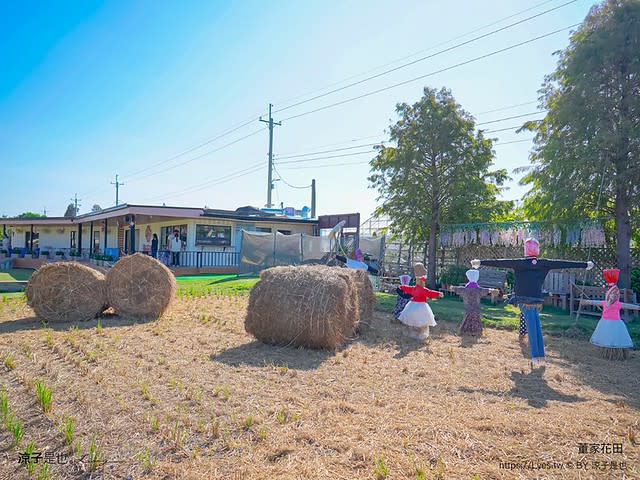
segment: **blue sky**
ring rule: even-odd
[[[115,188],[109,184],[120,174],[120,202],[230,208],[246,205],[263,206],[266,201],[268,133],[259,121],[271,101],[275,110],[429,54],[563,4],[569,0],[431,1],[262,1],[101,2],[71,1],[63,2],[0,2],[0,193],[0,214],[15,215],[28,210],[60,216],[76,192],[86,213],[95,202],[104,208],[115,204]],[[288,120],[274,130],[274,152],[281,157],[384,141],[397,102],[416,102],[425,86],[450,88],[457,101],[481,123],[535,111],[538,87],[557,62],[552,53],[567,46],[569,30],[512,50],[347,104]],[[303,188],[316,179],[319,214],[360,212],[364,221],[376,206],[376,192],[368,188],[368,154],[285,164],[314,157],[281,158],[272,201],[299,208],[310,203],[310,190]],[[580,0],[496,34],[384,76],[275,114],[276,121],[429,73],[582,21],[593,2]],[[506,131],[491,134],[503,144],[496,144],[496,167],[510,169],[528,164],[531,134]],[[488,124],[482,128],[499,129],[519,124],[532,116]],[[178,157],[186,151],[252,119],[249,125]],[[504,198],[519,199],[525,191],[513,181]],[[319,155],[323,157],[369,150],[364,147]],[[483,112],[527,103],[521,106],[490,113]],[[529,11],[481,28],[524,10]]]

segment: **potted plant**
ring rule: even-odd
[[[40,252],[41,258],[48,259],[49,257],[50,252],[48,250],[44,250]]]
[[[7,251],[6,249],[2,249],[1,251],[0,249],[0,252],[3,256],[8,257],[9,255],[8,256]]]
[[[56,260],[60,260],[64,259],[64,252],[60,250],[59,250],[55,252]]]

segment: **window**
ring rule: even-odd
[[[283,230],[279,229],[278,232],[285,235],[291,235],[292,232],[289,230]]]
[[[256,232],[267,233],[271,233],[272,229],[269,227],[256,227],[255,230]]]
[[[179,237],[183,245],[186,245],[187,241],[187,227],[186,223],[181,225],[169,226],[161,228],[160,240],[160,244],[159,248],[163,248],[170,249],[170,237],[172,237],[175,230],[179,231]]]
[[[75,249],[76,247],[76,231],[71,231],[70,234],[70,247],[71,249]]]
[[[231,226],[209,225],[196,225],[196,245],[206,245],[227,246],[231,246]]]

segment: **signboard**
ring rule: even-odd
[[[200,224],[196,226],[196,245],[231,246],[231,226],[209,225],[204,225]]]

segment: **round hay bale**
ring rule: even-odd
[[[175,294],[176,288],[176,280],[171,271],[163,264],[150,256],[139,253],[123,257],[109,270],[106,276],[107,294],[109,305],[120,315],[144,319],[154,319],[160,316],[167,309]]]
[[[25,291],[28,305],[34,310],[37,316],[48,322],[73,322],[86,321],[96,317],[104,310],[106,302],[105,278],[103,274],[89,267],[76,262],[56,262],[46,264],[37,269],[30,278]]]
[[[245,330],[259,340],[269,344],[334,349],[354,334],[359,317],[356,288],[352,276],[343,269],[320,266],[298,266],[294,267],[276,267],[261,272],[261,278],[251,290],[245,324]]]
[[[354,283],[358,291],[358,302],[359,306],[360,322],[366,323],[372,320],[374,310],[376,303],[376,299],[372,284],[368,274],[366,271],[358,269],[359,270],[351,270],[354,278]]]

